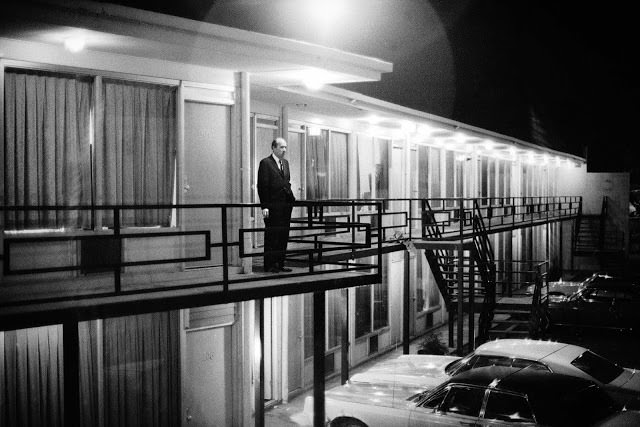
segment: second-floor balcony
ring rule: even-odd
[[[287,252],[288,273],[265,273],[262,267],[264,231],[259,204],[152,205],[3,207],[2,284],[0,288],[0,316],[6,319],[26,313],[36,316],[59,316],[96,317],[112,310],[159,310],[197,304],[204,305],[334,289],[381,282],[382,254],[405,249],[408,242],[466,239],[475,234],[472,218],[483,219],[486,234],[577,217],[582,203],[580,197],[528,197],[495,199],[398,199],[303,201],[295,203]]]

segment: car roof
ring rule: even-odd
[[[475,354],[497,354],[504,355],[516,358],[525,358],[531,360],[539,360],[559,351],[574,350],[570,353],[582,354],[587,349],[577,346],[560,342],[526,339],[499,339],[482,344],[475,350]]]
[[[595,383],[583,378],[533,369],[491,366],[469,370],[452,377],[447,384],[455,384],[494,388],[498,390],[530,395],[562,395],[579,391]]]

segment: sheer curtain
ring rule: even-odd
[[[103,79],[100,92],[102,99],[96,114],[95,151],[95,204],[171,204],[174,183],[176,135],[176,91],[174,87]],[[127,210],[122,212],[122,226],[169,226],[171,210]],[[112,226],[111,212],[98,212],[99,225]]]
[[[62,325],[54,325],[42,327],[0,332],[0,376],[2,383],[0,394],[0,425],[7,426],[64,426],[64,409],[63,352]]]
[[[334,199],[346,199],[348,195],[348,175],[347,152],[347,134],[336,132],[331,132],[331,143],[329,155],[330,163],[330,171],[331,175],[330,182],[330,197]]]
[[[321,200],[329,198],[328,189],[328,139],[329,135],[327,130],[322,130],[321,136],[309,136],[307,148],[307,200]]]
[[[88,204],[90,200],[90,130],[91,78],[34,71],[8,69],[5,73],[5,138],[4,185],[7,206],[68,205]],[[6,214],[6,227],[10,229],[75,227],[88,226],[88,214],[75,211],[31,211]]]

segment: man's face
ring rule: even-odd
[[[286,153],[287,148],[287,144],[286,141],[282,140],[278,140],[276,144],[276,147],[272,148],[274,154],[277,158],[282,159],[283,159]]]

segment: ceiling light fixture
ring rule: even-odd
[[[85,41],[83,38],[77,37],[69,37],[64,40],[64,48],[73,53],[77,53],[83,50],[85,46]]]

